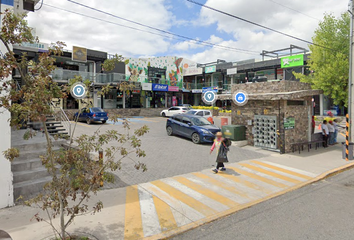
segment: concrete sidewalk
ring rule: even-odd
[[[103,200],[104,208],[102,212],[94,215],[79,216],[68,230],[72,232],[82,232],[91,234],[100,239],[161,239],[198,226],[202,224],[227,215],[319,180],[331,172],[354,165],[354,162],[347,162],[341,158],[341,145],[336,145],[326,149],[322,148],[308,152],[281,155],[275,152],[261,159],[244,161],[227,165],[227,171],[215,174],[209,169],[198,172],[186,174],[122,188],[102,191],[91,200]],[[44,239],[53,234],[47,223],[30,221],[33,215],[41,210],[20,206],[16,207],[0,210],[0,229],[8,231],[14,240],[21,240]],[[260,152],[265,151],[247,146],[246,149]]]

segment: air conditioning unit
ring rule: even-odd
[[[31,0],[23,0],[23,10],[34,12],[35,8],[34,8],[36,4],[39,1]]]

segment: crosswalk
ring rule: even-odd
[[[126,187],[125,205],[124,234],[116,239],[133,240],[148,238],[151,239],[155,236],[172,232],[182,227],[186,229],[193,227],[195,223],[228,211],[236,211],[253,202],[258,202],[266,197],[293,187],[297,185],[313,179],[315,175],[311,173],[281,165],[265,161],[249,161],[227,165],[227,171],[216,174],[209,170],[202,171],[154,181],[132,186]]]

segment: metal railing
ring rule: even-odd
[[[83,80],[87,80],[94,81],[94,73],[92,72],[76,71],[60,69],[59,67],[52,72],[52,79],[55,80],[65,80],[67,81],[76,77],[77,76],[81,76]]]
[[[51,100],[51,104],[54,115],[56,117],[57,121],[60,121],[65,129],[68,131],[68,135],[71,135],[72,131],[71,130],[71,123],[68,117],[62,108],[55,105],[56,104],[52,101]]]

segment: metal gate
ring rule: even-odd
[[[254,145],[255,147],[259,147],[271,149],[277,149],[278,143],[277,131],[278,129],[277,116],[259,115],[255,115],[254,120]]]

